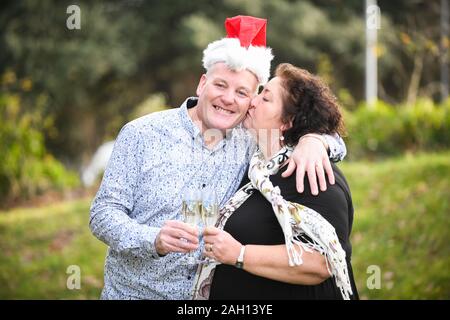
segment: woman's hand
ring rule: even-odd
[[[207,257],[214,259],[224,264],[236,265],[235,264],[239,255],[242,244],[235,239],[227,232],[214,227],[206,227],[203,233],[205,245],[205,250],[204,252]]]

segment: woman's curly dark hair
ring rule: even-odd
[[[281,83],[284,90],[282,100],[283,100],[282,123],[290,123],[292,120],[292,127],[283,132],[284,139],[284,143],[290,145],[294,145],[298,143],[300,137],[308,133],[330,134],[338,132],[341,136],[345,134],[345,129],[342,116],[339,105],[336,98],[329,87],[317,76],[313,75],[307,71],[287,63],[282,63],[276,68],[275,75],[281,79]]]

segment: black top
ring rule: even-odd
[[[319,285],[295,285],[277,281],[254,275],[230,265],[217,265],[211,288],[210,299],[343,299],[340,291],[335,282],[334,277],[330,277]],[[301,195],[296,190],[296,173],[285,179],[280,175],[287,167],[281,169],[277,174],[269,177],[274,186],[279,186],[282,196],[286,200],[304,205],[318,212],[335,227],[337,235],[342,246],[346,253],[347,261],[354,299],[358,297],[350,262],[351,248],[349,237],[353,221],[353,207],[349,187],[342,172],[332,163],[336,184],[328,185],[326,192],[320,192],[318,196],[313,196],[310,191],[309,181],[305,176],[304,191]],[[285,240],[282,230],[274,214],[270,203],[258,192],[254,192],[234,213],[225,224],[224,230],[230,233],[235,239],[243,244],[268,245],[284,244]],[[241,183],[241,187],[249,182],[247,173]]]

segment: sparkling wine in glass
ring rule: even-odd
[[[218,205],[217,196],[214,190],[209,189],[205,189],[202,193],[202,219],[205,226],[214,226],[217,220],[218,216]]]
[[[198,225],[201,220],[201,194],[196,190],[190,189],[185,192],[183,196],[182,207],[182,211],[185,223],[189,224],[194,227]],[[193,251],[187,253],[185,260],[186,264],[196,264],[197,262],[194,255]]]
[[[212,189],[206,189],[202,190],[202,196],[201,217],[205,227],[211,226],[215,226],[216,222],[218,218],[218,203],[217,196],[216,192]],[[214,259],[205,258],[202,262],[207,263],[214,262]]]

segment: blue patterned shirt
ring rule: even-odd
[[[196,98],[188,98],[180,108],[150,114],[126,124],[119,133],[99,190],[91,206],[90,227],[94,235],[109,246],[105,264],[103,299],[189,299],[197,266],[188,266],[181,263],[180,258],[185,254],[171,253],[159,258],[153,242],[166,220],[182,220],[181,207],[183,192],[188,189],[212,188],[217,192],[221,206],[235,193],[245,172],[249,160],[255,149],[254,141],[241,127],[230,131],[227,136],[211,149],[207,149],[200,131],[188,114],[187,109],[196,105]],[[342,159],[345,155],[345,145],[340,138],[326,137],[330,147],[332,159]],[[201,244],[195,255],[199,257],[203,248]]]

